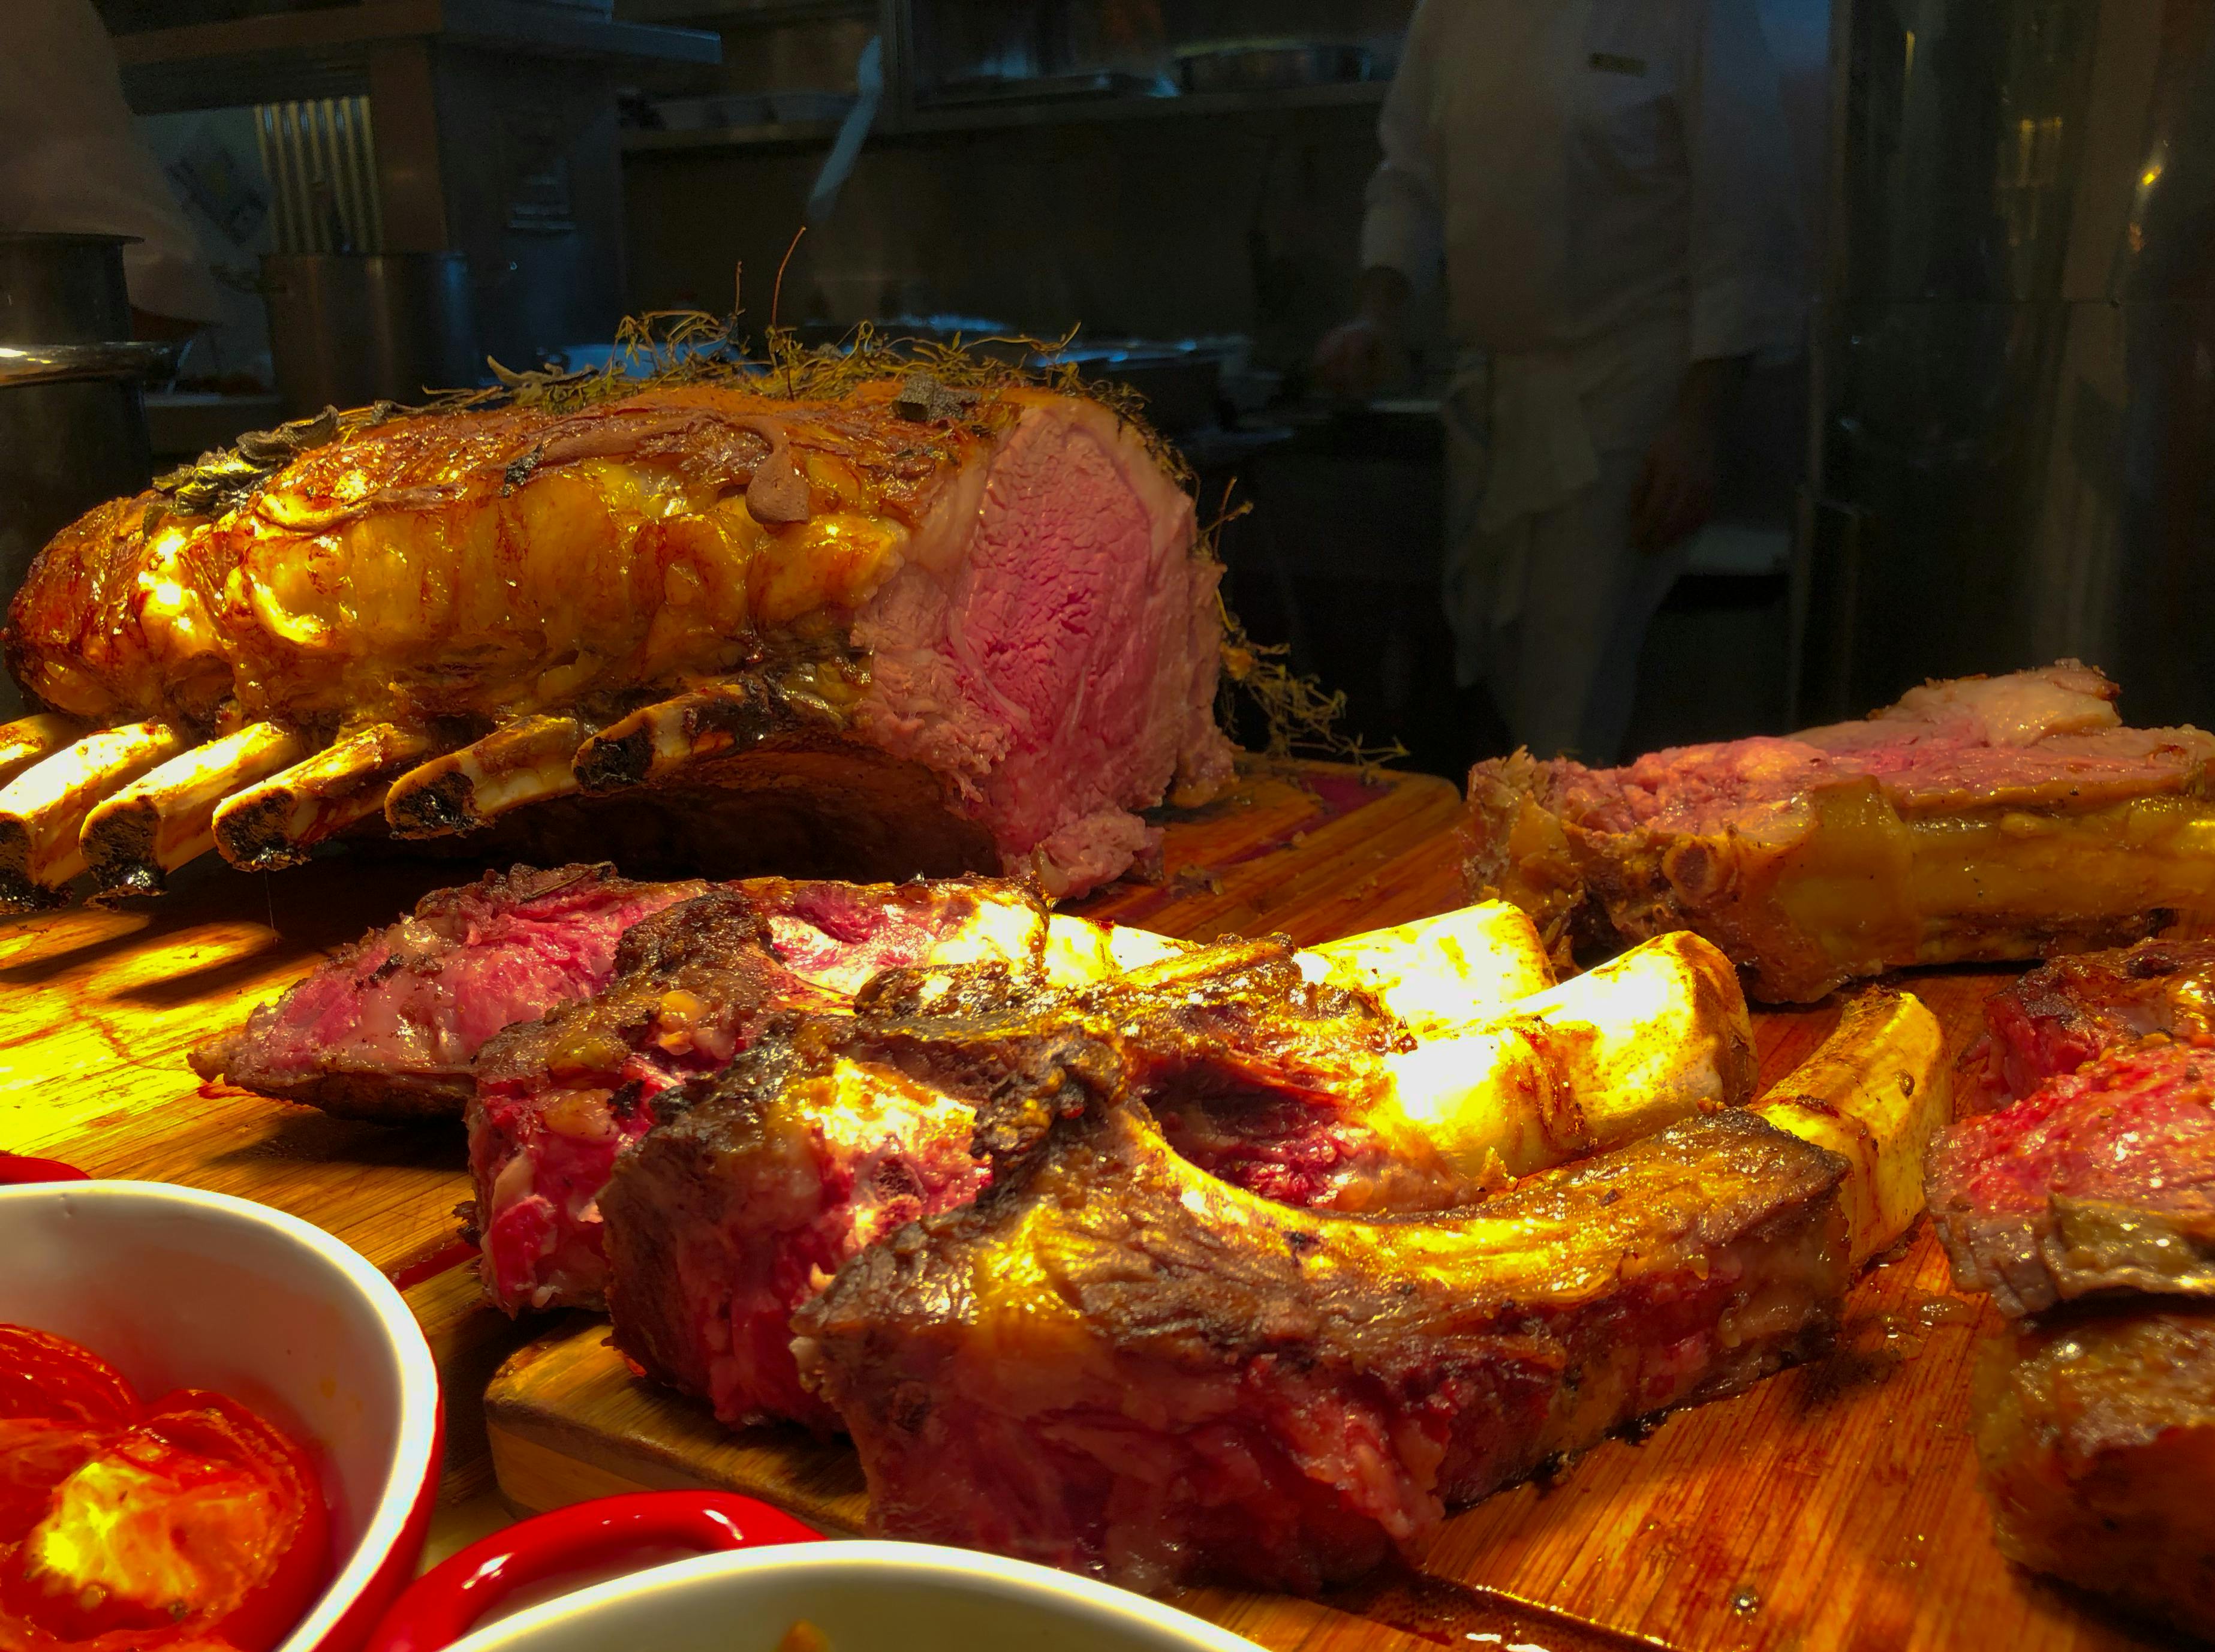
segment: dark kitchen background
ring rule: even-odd
[[[1231,601],[1250,630],[1347,696],[1347,728],[1454,775],[1485,740],[1455,694],[1439,594],[1445,346],[1429,311],[1404,378],[1359,406],[1332,402],[1307,382],[1316,341],[1353,309],[1364,187],[1379,157],[1375,125],[1411,7],[1407,0],[377,0],[311,8],[244,0],[103,0],[128,99],[226,290],[226,313],[146,397],[156,464],[366,386],[470,372],[487,352],[511,366],[592,363],[625,312],[692,305],[835,338],[856,323],[1076,337],[1087,371],[1132,378],[1201,474],[1205,516],[1225,500],[1251,507],[1223,531]],[[1811,245],[1807,348],[1758,369],[1736,416],[1719,510],[1647,640],[1629,749],[1782,729],[1883,703],[1915,679],[2083,655],[2123,681],[2133,723],[2215,718],[2196,617],[2207,611],[2215,402],[2214,0],[1764,0]]]

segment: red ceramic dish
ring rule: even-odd
[[[766,1504],[736,1494],[709,1491],[671,1491],[601,1497],[553,1511],[482,1538],[428,1571],[405,1593],[375,1628],[365,1652],[437,1652],[466,1636],[478,1621],[521,1591],[589,1568],[601,1568],[670,1548],[711,1552],[819,1540],[820,1533]]]
[[[326,1492],[332,1536],[331,1580],[277,1652],[355,1652],[378,1617],[413,1575],[433,1500],[439,1460],[440,1416],[436,1372],[419,1328],[398,1292],[359,1254],[317,1228],[264,1206],[197,1190],[151,1182],[47,1180],[0,1188],[0,1322],[32,1326],[84,1345],[115,1366],[143,1395],[187,1387],[213,1389],[244,1403],[307,1446]]]

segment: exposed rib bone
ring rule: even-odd
[[[394,781],[438,748],[439,742],[430,734],[381,723],[345,736],[322,752],[231,797],[217,808],[212,823],[216,845],[227,861],[243,870],[267,870],[299,863],[311,846],[380,808]]]
[[[1333,984],[1368,991],[1419,1035],[1435,1034],[1507,1010],[1511,1004],[1553,986],[1551,968],[1536,926],[1519,907],[1492,900],[1389,929],[1374,930],[1319,945],[1310,953]]]
[[[106,797],[184,748],[185,737],[165,723],[141,722],[97,731],[27,769],[0,792],[0,909],[30,910],[60,903],[63,887],[86,868],[79,837],[86,815]]]
[[[120,789],[89,813],[81,834],[81,845],[102,897],[160,894],[166,875],[213,847],[213,814],[226,797],[298,761],[309,749],[297,733],[262,722],[182,753]]]
[[[85,733],[85,725],[77,720],[56,714],[39,714],[0,727],[0,787],[4,787],[33,765],[65,747]]]
[[[1445,1032],[1384,1057],[1397,1107],[1415,1139],[1427,1141],[1458,1174],[1480,1183],[1524,1174],[1651,1133],[1685,1116],[1744,1105],[1754,1092],[1756,1062],[1751,1024],[1733,968],[1716,948],[1688,932],[1660,936],[1568,982],[1517,1001],[1501,1018]],[[1497,1096],[1500,1100],[1473,1106],[1475,1096]]]
[[[574,768],[580,785],[588,793],[606,792],[660,778],[685,765],[752,744],[813,721],[835,727],[839,720],[826,702],[788,691],[758,677],[726,681],[638,709],[585,742],[576,752]]]
[[[396,781],[384,801],[384,813],[395,834],[403,838],[427,838],[469,831],[515,808],[576,790],[578,783],[572,761],[588,727],[577,718],[566,716],[525,717],[470,745],[420,765]]]

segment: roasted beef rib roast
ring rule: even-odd
[[[1136,809],[1208,796],[1230,775],[1230,750],[1212,721],[1222,627],[1215,564],[1195,547],[1193,505],[1157,442],[1106,405],[1009,382],[959,395],[883,378],[815,396],[767,378],[711,384],[653,384],[569,412],[531,407],[333,415],[206,461],[190,483],[101,507],[63,531],[37,558],[9,614],[7,662],[40,713],[0,729],[0,898],[17,907],[51,904],[88,868],[101,893],[144,893],[210,847],[250,869],[288,865],[335,833],[372,827],[411,839],[474,832],[483,849],[703,870],[882,876],[1022,870],[1057,896],[1113,879],[1152,840]]]

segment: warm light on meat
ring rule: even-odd
[[[2215,804],[2207,797],[2215,736],[2191,728],[2139,731],[2120,726],[2114,685],[2085,666],[2069,661],[2046,670],[1928,685],[1863,721],[1770,738],[1661,751],[1612,771],[1517,756],[1481,764],[1470,773],[1468,879],[1471,895],[1508,899],[1530,912],[1551,945],[1600,953],[1658,933],[1685,928],[1705,936],[1749,972],[1749,991],[1765,1001],[1813,1002],[1842,983],[1898,966],[2038,957],[2215,923]]]
[[[1194,550],[1193,505],[1141,433],[1097,403],[1010,383],[943,408],[918,408],[888,379],[813,402],[726,385],[665,385],[563,415],[524,408],[347,419],[241,494],[197,514],[154,494],[101,507],[61,533],[38,559],[9,613],[8,663],[43,714],[0,734],[0,762],[31,761],[16,785],[71,759],[52,741],[82,723],[168,729],[175,752],[247,723],[274,724],[313,752],[382,728],[382,746],[236,777],[256,793],[217,809],[213,843],[239,865],[277,865],[378,812],[402,836],[471,831],[512,814],[517,832],[599,830],[622,851],[621,812],[660,814],[664,858],[705,863],[817,857],[736,870],[1033,871],[1052,894],[1083,890],[1120,872],[1153,838],[1134,809],[1208,795],[1229,774],[1229,748],[1212,721],[1220,629],[1214,564]],[[59,898],[83,813],[142,771],[103,768],[77,786],[81,804],[29,824],[36,851],[0,869],[18,906]]]

